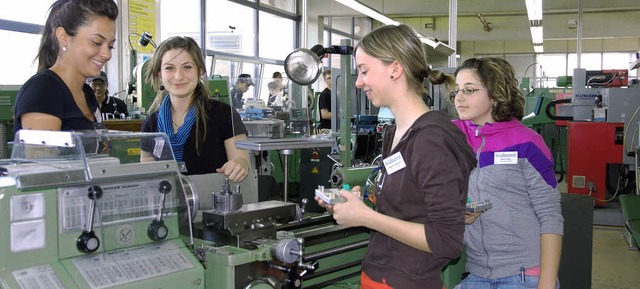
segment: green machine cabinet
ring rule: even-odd
[[[640,238],[640,195],[621,195],[619,198],[620,206],[623,218],[625,230],[623,232],[626,240],[629,246],[627,247],[631,250],[639,250]]]
[[[443,269],[441,275],[442,281],[443,279],[444,288],[448,289],[452,289],[461,282],[462,276],[465,271],[466,257],[466,252],[464,249],[459,257],[450,261]]]
[[[9,152],[8,143],[12,141],[14,137],[13,132],[13,110],[17,94],[21,86],[17,85],[0,85],[0,159],[8,158]]]
[[[154,199],[152,195],[145,196],[145,192],[154,187],[162,179],[99,185],[104,189],[103,203],[97,202],[99,221],[96,219],[95,234],[100,242],[98,250],[92,253],[83,253],[78,248],[77,241],[80,235],[87,216],[86,209],[88,205],[85,201],[87,186],[82,186],[28,190],[21,190],[11,186],[3,188],[3,196],[0,200],[0,232],[0,289],[19,288],[118,288],[122,289],[147,288],[204,288],[203,268],[179,238],[176,214],[168,216],[163,220],[169,229],[166,239],[154,242],[147,237],[150,220],[144,216],[150,213],[136,209],[128,211],[144,201]],[[113,218],[128,217],[124,223]],[[122,206],[121,210],[116,209],[115,205]]]
[[[148,66],[150,65],[149,59],[145,59],[142,63],[135,67],[135,80],[136,94],[138,106],[146,112],[149,108],[153,102],[156,96],[156,92],[151,85],[151,84],[146,81],[147,73],[146,71]]]
[[[56,132],[27,130],[21,132],[13,153],[17,160],[29,159],[30,162],[3,161],[0,165],[6,172],[0,178],[0,289],[27,288],[31,289],[46,288],[116,288],[123,289],[146,288],[164,289],[179,288],[204,289],[204,268],[181,239],[178,227],[179,186],[181,182],[177,163],[173,160],[159,160],[154,162],[136,163],[120,154],[133,144],[148,143],[162,137],[165,144],[166,135],[158,133],[135,134],[124,132],[103,131],[87,132]],[[111,142],[114,146],[99,155],[83,153],[85,148],[97,148],[96,143]]]
[[[566,172],[568,154],[567,151],[567,131],[566,127],[556,126],[555,121],[547,116],[545,112],[546,106],[552,101],[556,99],[556,95],[572,91],[566,88],[538,88],[533,91],[533,95],[525,97],[525,117],[521,122],[540,134],[545,141],[547,147],[551,149],[554,159],[555,172],[562,173]]]
[[[229,76],[223,76],[215,75],[208,78],[209,91],[212,97],[217,100],[230,105],[229,92],[230,94],[229,85]]]
[[[22,288],[23,285],[34,284],[35,287],[23,287],[26,288],[50,288],[54,289],[71,288],[79,288],[58,259],[57,208],[57,195],[55,189],[45,189],[23,192],[14,187],[4,187],[0,204],[1,215],[0,220],[0,249],[0,288],[6,289],[13,288]]]

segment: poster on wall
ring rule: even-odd
[[[155,0],[129,0],[129,38],[130,42],[139,53],[152,53],[154,49],[152,45],[148,45],[144,47],[138,44],[141,35],[145,32],[154,36],[154,41],[156,40],[155,35],[156,20],[155,7]]]

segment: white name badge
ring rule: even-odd
[[[495,152],[494,155],[494,164],[517,164],[518,162],[518,154],[517,150],[512,152]]]
[[[161,158],[162,156],[163,149],[165,142],[164,138],[160,137],[156,137],[155,140],[155,145],[153,151],[153,155],[157,157],[157,158]]]
[[[400,152],[398,152],[384,159],[383,161],[385,168],[386,171],[389,175],[394,173],[406,167],[406,165],[402,156]]]

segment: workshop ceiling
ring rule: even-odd
[[[458,0],[457,5],[458,14],[457,29],[457,41],[510,40],[525,40],[531,38],[524,0]],[[583,39],[640,38],[640,0],[617,0],[613,1],[595,0],[581,0],[583,12]],[[359,0],[364,4],[396,20],[410,25],[423,35],[447,41],[449,29],[448,24],[449,0]],[[577,38],[576,22],[578,18],[578,0],[545,0],[543,4],[544,40],[571,40]],[[331,0],[315,0],[326,1],[324,5],[331,6],[326,16],[336,16],[357,15],[358,13]],[[492,29],[486,29],[485,22],[490,22]],[[478,12],[482,15],[484,21],[477,16]]]
[[[449,0],[361,0],[362,3],[383,13],[393,15],[416,16],[437,16],[448,15],[449,7]],[[489,15],[496,14],[526,14],[525,0],[459,0],[457,5],[459,14],[475,14],[479,12]],[[603,11],[617,11],[640,10],[640,1],[636,0],[617,0],[613,1],[595,0],[582,0],[582,5],[585,12],[594,10]],[[543,2],[544,13],[571,12],[577,14],[578,0],[548,0]]]

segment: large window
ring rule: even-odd
[[[44,25],[49,11],[49,7],[53,4],[55,0],[38,0],[36,1],[6,1],[0,10],[0,19],[5,19],[13,21],[36,24],[40,25]]]
[[[193,38],[200,44],[200,0],[164,0],[160,2],[160,21],[159,21],[161,37],[157,41],[159,42],[172,36],[188,36]],[[216,2],[218,1],[208,1],[208,3]],[[177,11],[181,11],[178,15]]]
[[[257,36],[256,25],[256,10],[250,7],[223,0],[215,0],[213,1],[207,1],[206,13],[207,21],[206,27],[207,33],[207,49],[249,56],[257,56],[256,40]]]
[[[200,42],[200,0],[187,0],[186,4],[181,0],[162,0],[163,17],[161,22],[163,36],[176,35],[188,35],[194,37],[200,43],[204,42],[207,53],[208,70],[212,67],[214,71],[207,71],[211,74],[229,77],[231,87],[241,73],[251,74],[255,85],[250,87],[248,91],[243,94],[243,99],[260,98],[266,99],[268,95],[267,83],[271,81],[272,73],[276,71],[285,72],[281,64],[289,53],[294,50],[297,37],[295,9],[296,0],[257,0],[243,1],[211,0],[205,1],[206,31],[204,41]],[[175,10],[184,11],[186,6],[190,16],[186,17],[176,17]],[[187,22],[184,18],[189,18]]]
[[[21,85],[31,76],[36,73],[38,64],[35,60],[41,36],[37,34],[32,34],[22,33],[0,30],[0,38],[6,44],[2,46],[2,53],[0,53],[0,78],[0,85]],[[18,45],[7,43],[20,43]]]
[[[602,69],[602,53],[582,53],[581,56],[581,63],[580,67],[589,70],[598,70]],[[568,68],[567,75],[572,75],[574,69],[578,67],[577,62],[577,54],[573,53],[568,55],[567,68]],[[628,64],[627,67],[628,70]]]
[[[274,8],[284,11],[292,13],[296,13],[296,9],[295,0],[260,0],[260,4],[273,7]]]
[[[264,12],[259,12],[259,56],[263,58],[267,58],[280,60],[284,60],[289,53],[294,49],[295,22],[292,20]]]
[[[46,20],[50,7],[54,0],[40,0],[38,1],[23,1],[11,2],[11,4],[5,3],[0,11],[0,19],[12,21],[11,23],[4,23],[0,28],[0,38],[4,44],[0,56],[0,85],[20,85],[26,81],[31,76],[36,73],[38,63],[34,61],[38,51],[39,44],[41,37],[39,33],[43,24]]]
[[[602,69],[629,69],[631,63],[635,61],[636,58],[634,53],[604,53],[602,60]],[[636,77],[637,75],[638,69],[629,71],[629,77]]]
[[[539,65],[535,69],[536,81],[532,84],[536,87],[555,87],[557,78],[561,76],[572,76],[574,68],[577,68],[577,54],[572,53],[568,54],[543,54],[537,55],[537,62]],[[628,52],[612,52],[608,53],[583,53],[581,56],[581,68],[588,70],[629,69],[629,65],[635,58],[634,53]],[[633,78],[637,77],[638,70],[629,70],[629,78]]]

